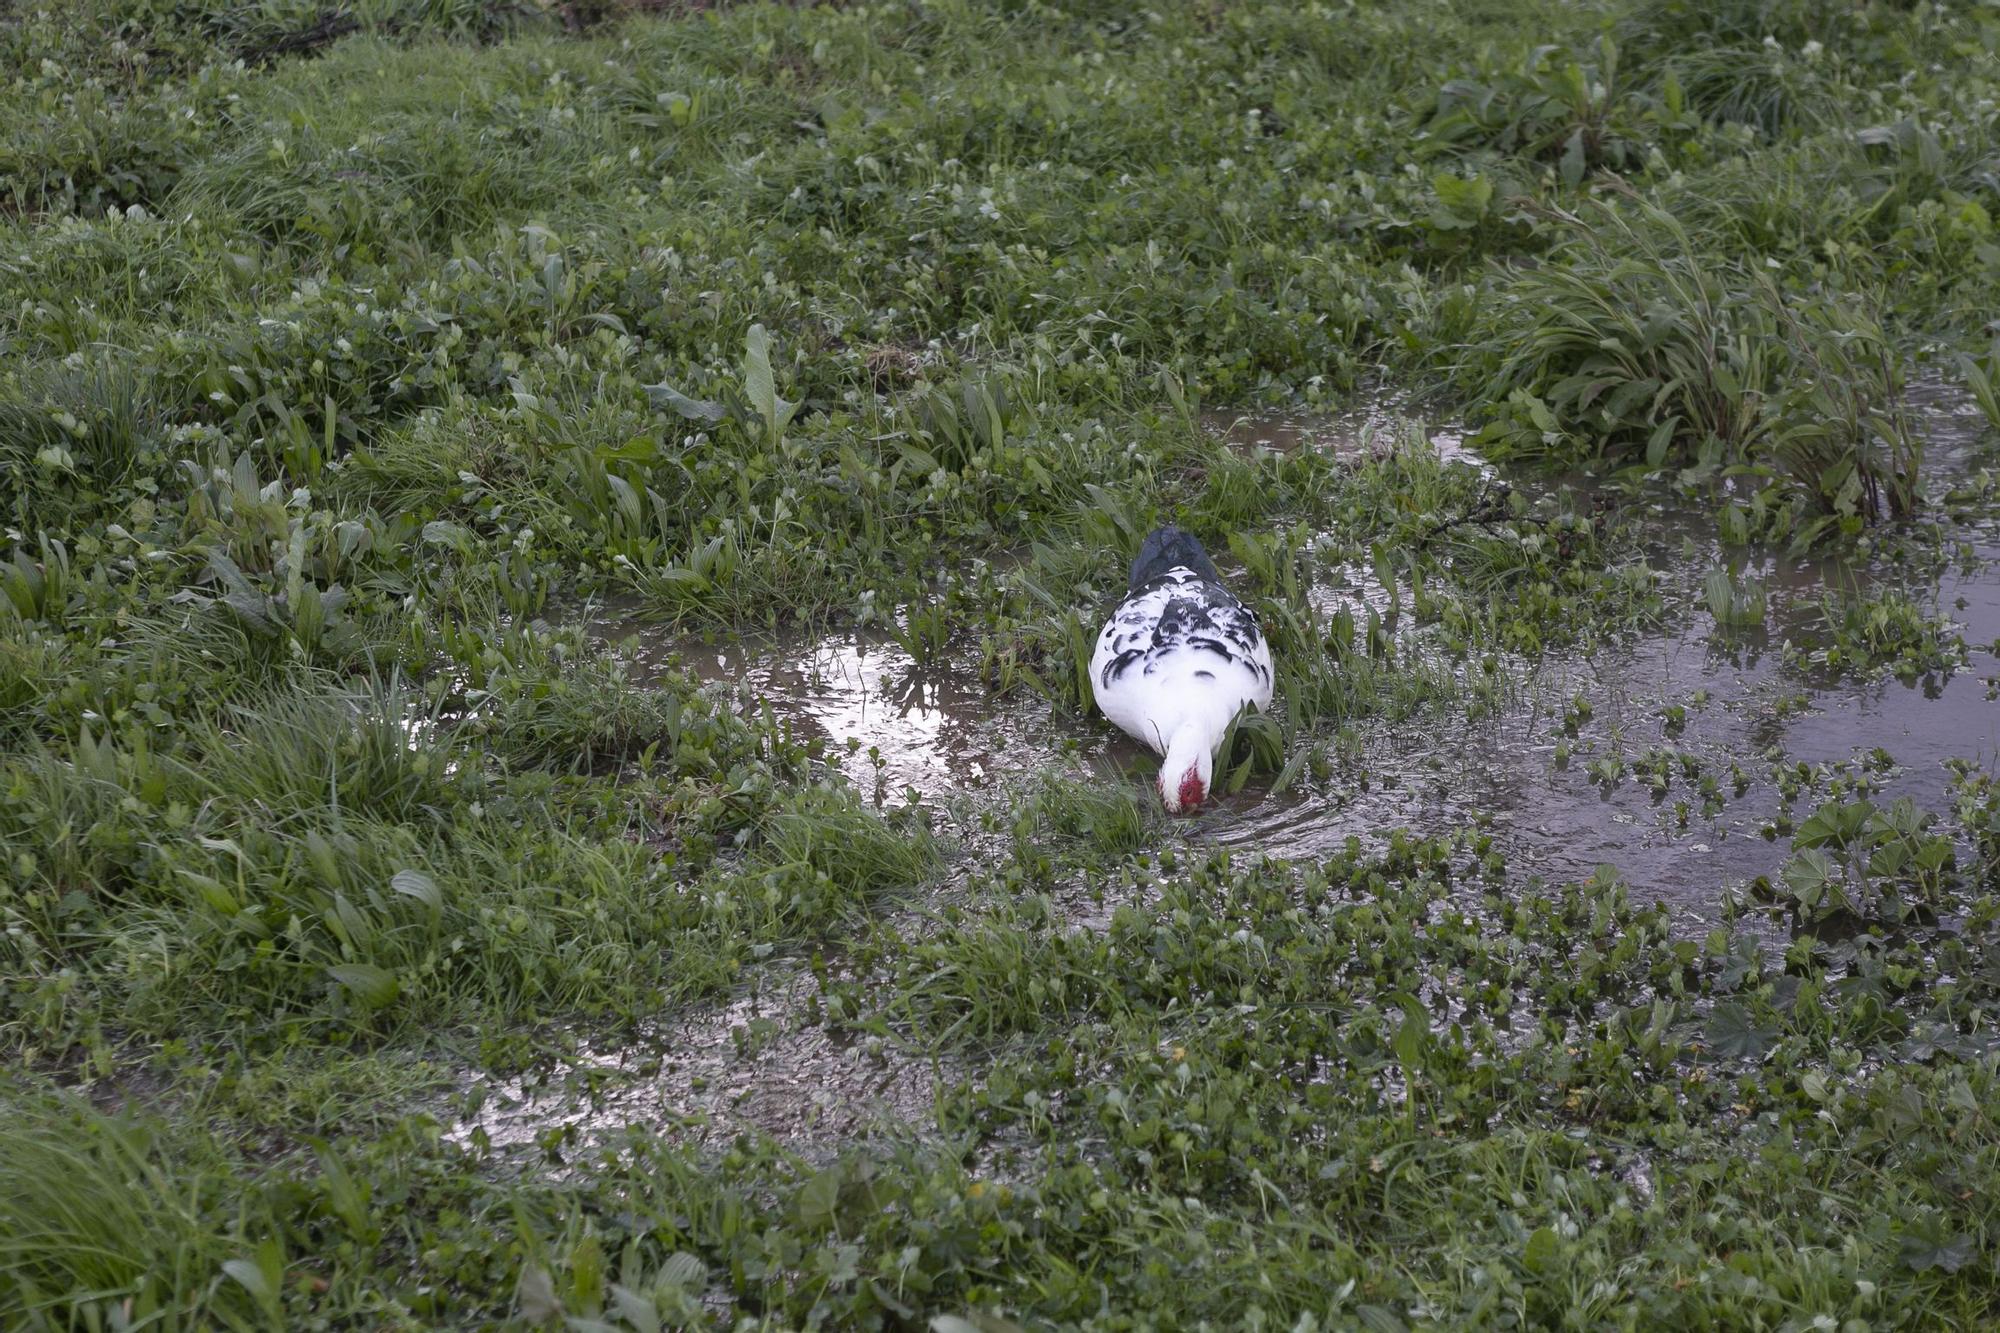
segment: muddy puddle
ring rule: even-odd
[[[1666,901],[1683,929],[1697,933],[1717,918],[1725,890],[1779,870],[1788,839],[1765,833],[1785,813],[1770,774],[1773,762],[1869,766],[1882,800],[1906,794],[1931,811],[1946,804],[1950,759],[1999,764],[2000,517],[1950,530],[1973,554],[1934,579],[1902,583],[1921,604],[1953,621],[1969,647],[1970,664],[1946,676],[1838,678],[1799,664],[1785,646],[1823,643],[1824,600],[1885,576],[1864,566],[1723,551],[1709,515],[1664,505],[1647,520],[1646,558],[1672,593],[1663,628],[1586,652],[1556,652],[1508,666],[1520,679],[1497,714],[1468,725],[1461,710],[1363,729],[1344,746],[1329,776],[1274,796],[1252,789],[1168,830],[1166,838],[1279,858],[1314,859],[1338,851],[1351,835],[1378,846],[1396,829],[1438,834],[1484,821],[1507,860],[1507,885],[1582,880],[1607,863],[1622,873],[1639,901]],[[938,1085],[977,1076],[888,1043],[837,1038],[813,1016],[817,983],[799,965],[771,960],[758,993],[677,1017],[634,1044],[590,1053],[547,1085],[497,1084],[456,1135],[516,1153],[608,1143],[630,1125],[719,1145],[745,1130],[770,1134],[811,1157],[881,1129],[928,1124]],[[661,632],[618,604],[594,608],[589,623],[600,639],[625,643],[640,677],[676,664],[823,741],[828,759],[865,792],[974,809],[1001,807],[1036,774],[1054,769],[1105,782],[1149,780],[1154,760],[1097,719],[1058,719],[1032,696],[995,700],[970,666],[921,666],[887,634],[843,631],[723,645]],[[1245,448],[1361,450],[1411,447],[1414,438],[1391,404],[1339,416],[1211,414],[1209,428]],[[1921,384],[1910,398],[1928,436],[1932,492],[1992,460],[1977,412],[1960,394]],[[1731,561],[1769,595],[1765,623],[1749,629],[1720,626],[1701,600],[1707,572]],[[1370,569],[1328,568],[1312,597],[1321,611],[1380,604],[1387,595]],[[1484,468],[1456,430],[1432,429],[1427,438],[1443,455]],[[1718,812],[1705,812],[1697,775],[1715,776],[1726,798]],[[992,845],[961,827],[961,861],[977,865]],[[1074,928],[1105,920],[1108,906],[1078,897]],[[1634,771],[1666,755],[1663,787]],[[1566,711],[1579,696],[1591,711],[1580,725]],[[1733,795],[1732,763],[1750,778],[1741,795]],[[1814,808],[1809,796],[1789,813],[1800,821]]]
[[[775,964],[759,974],[761,986],[721,1006],[699,1009],[612,1048],[586,1050],[548,1080],[515,1079],[479,1084],[480,1104],[450,1132],[461,1145],[481,1143],[498,1154],[563,1160],[614,1147],[629,1128],[642,1128],[667,1138],[719,1149],[743,1133],[771,1136],[810,1158],[830,1158],[856,1138],[929,1121],[939,1081],[964,1082],[967,1072],[880,1038],[834,1033],[812,1015],[818,981],[803,968]]]
[[[998,706],[976,670],[955,664],[921,665],[886,632],[801,630],[734,643],[707,643],[687,635],[662,633],[645,622],[637,608],[615,602],[597,608],[586,622],[599,640],[627,645],[638,681],[675,666],[704,682],[730,689],[750,710],[768,709],[800,737],[822,740],[826,759],[861,790],[898,798],[912,791],[929,798],[994,787],[1008,772],[1032,770],[1046,762],[1050,740],[1060,732],[1046,708],[1030,702]],[[1075,726],[1060,734],[1088,743],[1090,731]]]
[[[1175,835],[1291,860],[1328,856],[1353,835],[1377,844],[1396,828],[1431,834],[1489,818],[1515,878],[1582,879],[1610,862],[1643,899],[1663,899],[1695,924],[1715,914],[1723,889],[1777,871],[1785,843],[1761,835],[1782,812],[1769,776],[1771,763],[1852,764],[1885,750],[1895,763],[1879,784],[1884,800],[1906,795],[1933,812],[1946,800],[1948,758],[1992,765],[2000,753],[2000,706],[1989,698],[2000,626],[2000,521],[1951,530],[1975,558],[1907,591],[1957,624],[1971,660],[1951,677],[1834,679],[1788,661],[1787,645],[1824,643],[1825,602],[1877,580],[1867,564],[1722,549],[1706,506],[1649,498],[1643,552],[1671,599],[1661,630],[1584,652],[1555,652],[1510,665],[1515,699],[1495,717],[1467,726],[1463,716],[1373,728],[1327,781],[1302,783],[1276,798],[1252,790],[1181,826]],[[613,604],[591,616],[601,638],[629,641],[641,676],[674,662],[825,741],[829,760],[864,792],[934,801],[971,792],[994,804],[1017,779],[1055,768],[1110,781],[1150,776],[1151,756],[1095,719],[1056,719],[1032,696],[997,701],[966,663],[923,668],[885,632],[830,632],[718,645],[649,629],[630,607]],[[1413,426],[1407,402],[1383,398],[1349,412],[1203,412],[1209,430],[1243,448],[1322,448],[1350,454],[1418,446],[1418,433],[1445,457],[1485,469],[1457,426]],[[1993,456],[1976,403],[1944,381],[1917,380],[1907,404],[1925,438],[1928,485],[1934,494]],[[1746,629],[1718,624],[1702,600],[1703,580],[1715,566],[1731,566],[1769,596],[1764,623]],[[1309,595],[1318,610],[1385,608],[1389,594],[1371,568],[1326,567]],[[1751,778],[1747,792],[1706,816],[1696,786],[1704,773],[1724,782],[1734,762]],[[1633,774],[1637,764],[1666,755],[1673,773],[1663,789]],[[1567,735],[1563,708],[1579,696],[1590,704],[1590,721]]]
[[[1233,448],[1246,451],[1265,450],[1282,453],[1316,451],[1352,458],[1381,457],[1408,446],[1418,432],[1444,461],[1463,463],[1490,474],[1491,466],[1466,444],[1467,430],[1456,424],[1427,422],[1414,402],[1392,395],[1374,395],[1358,406],[1331,413],[1297,409],[1257,410],[1213,409],[1202,412],[1199,420],[1206,431]]]
[[[1929,811],[1946,805],[1950,757],[1992,767],[2000,750],[2000,709],[1988,692],[1996,660],[1975,648],[1971,667],[1944,679],[1880,680],[1810,690],[1791,677],[1774,652],[1757,653],[1719,646],[1712,631],[1697,630],[1545,666],[1527,686],[1533,700],[1449,737],[1392,729],[1371,738],[1360,760],[1341,765],[1327,785],[1263,801],[1232,802],[1203,819],[1214,841],[1282,859],[1314,858],[1334,852],[1352,835],[1374,845],[1392,828],[1435,833],[1487,818],[1509,862],[1510,881],[1536,876],[1553,883],[1588,878],[1601,863],[1617,867],[1641,901],[1664,900],[1692,931],[1714,919],[1724,889],[1779,870],[1787,841],[1762,835],[1782,811],[1768,773],[1772,763],[1841,764],[1873,772],[1872,751],[1886,751],[1894,765],[1879,776],[1879,801],[1907,795]],[[2000,591],[1990,581],[1976,586],[1958,615],[1972,644],[2000,636]],[[1732,762],[1752,776],[1751,786],[1712,819],[1682,765],[1688,757],[1728,788]],[[1667,754],[1671,776],[1662,789],[1634,771],[1650,752]],[[1591,702],[1592,718],[1571,737],[1564,726],[1564,704],[1579,695]],[[1686,710],[1684,728],[1670,731],[1662,709],[1674,703]],[[1592,766],[1612,759],[1623,770],[1613,779]],[[1806,799],[1792,813],[1801,820],[1813,809]],[[2000,561],[2000,540],[1983,552]]]
[[[1061,719],[1035,698],[997,700],[973,667],[963,663],[919,664],[887,631],[798,629],[731,642],[709,641],[649,624],[642,603],[613,599],[589,608],[583,622],[599,641],[625,646],[640,681],[673,667],[736,692],[748,707],[769,710],[804,736],[822,739],[828,759],[858,788],[891,798],[913,792],[927,798],[1004,787],[1011,776],[1039,773],[1062,760],[1105,774],[1145,766],[1149,751],[1092,719]],[[1465,431],[1453,425],[1425,427],[1408,416],[1403,400],[1384,398],[1336,415],[1295,411],[1203,413],[1202,424],[1225,442],[1246,448],[1317,449],[1353,456],[1411,447],[1418,430],[1442,458],[1490,470],[1464,443]],[[1392,597],[1371,569],[1345,564],[1329,567],[1310,595],[1316,609],[1328,615],[1343,605],[1386,610]]]
[[[1553,652],[1521,664],[1516,702],[1488,720],[1376,727],[1328,781],[1262,800],[1248,792],[1199,819],[1197,836],[1254,853],[1295,860],[1325,856],[1354,835],[1370,846],[1396,828],[1435,833],[1487,819],[1509,862],[1509,882],[1582,880],[1606,863],[1618,868],[1640,901],[1664,900],[1690,931],[1715,918],[1724,891],[1781,868],[1788,838],[1764,836],[1786,813],[1769,775],[1773,764],[1844,765],[1874,776],[1878,803],[1906,795],[1933,812],[1948,805],[1949,759],[2000,767],[2000,656],[2000,516],[1948,529],[1967,555],[1933,580],[1903,578],[1849,560],[1745,555],[1718,544],[1711,514],[1667,504],[1645,521],[1645,554],[1669,591],[1672,608],[1660,630],[1587,653]],[[1796,657],[1826,642],[1831,601],[1892,585],[1953,625],[1968,647],[1968,663],[1954,671],[1902,680],[1881,672],[1841,678]],[[1933,381],[1914,385],[1907,404],[1927,439],[1926,483],[1934,496],[1976,468],[1997,462],[1977,407],[1961,392]],[[1701,601],[1702,582],[1720,565],[1762,588],[1769,599],[1764,622],[1752,627],[1721,626]],[[1732,763],[1750,776],[1750,786],[1712,817],[1704,814],[1698,776],[1715,775],[1727,794]],[[1564,708],[1579,696],[1590,705],[1589,721],[1570,729]],[[1636,770],[1665,755],[1670,774],[1663,787]],[[1805,797],[1789,813],[1801,821],[1815,806]]]

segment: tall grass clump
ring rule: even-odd
[[[910,887],[918,883],[936,867],[939,853],[935,839],[921,824],[884,820],[866,809],[851,791],[808,789],[766,821],[760,868],[767,868],[767,884],[816,885],[857,901],[870,892]]]
[[[1712,119],[1746,126],[1771,141],[1793,132],[1812,132],[1842,123],[1852,112],[1855,85],[1876,73],[1936,58],[1920,12],[1910,5],[1824,0],[1638,0],[1612,26],[1633,65],[1673,77],[1689,110]]]
[[[1762,42],[1767,36],[1782,46],[1798,45],[1813,39],[1825,40],[1867,24],[1869,11],[1891,7],[1843,0],[1641,0],[1630,7],[1617,26],[1624,44],[1649,53],[1659,51],[1688,52],[1721,45]]]
[[[1765,272],[1696,249],[1682,225],[1661,210],[1641,206],[1635,220],[1602,206],[1591,219],[1561,213],[1569,233],[1547,266],[1496,274],[1457,372],[1483,422],[1478,443],[1492,458],[1573,463],[1593,458],[1655,470],[1677,466],[1689,480],[1726,475],[1750,477],[1773,532],[1801,542],[1911,515],[1917,504],[1921,445],[1895,409],[1901,383],[1898,361],[1875,313],[1863,298],[1790,295]]]
[[[1759,43],[1700,48],[1677,53],[1665,61],[1685,107],[1712,119],[1747,126],[1772,140],[1789,130],[1817,131],[1834,122],[1841,108],[1842,86],[1825,72],[1834,61],[1819,50],[1772,48]]]
[[[150,451],[157,447],[162,426],[155,406],[132,370],[120,364],[97,361],[85,363],[38,364],[0,377],[0,497],[0,514],[31,529],[72,507],[102,499],[135,474]]]
[[[1031,794],[1024,799],[1015,831],[1024,848],[1032,847],[1050,833],[1083,841],[1108,855],[1125,855],[1142,848],[1157,831],[1154,814],[1140,799],[1141,789],[1125,783],[1108,784],[1085,777],[1047,772],[1039,776]]]
[[[207,1328],[245,1293],[220,1279],[235,1247],[213,1217],[222,1199],[238,1187],[232,1175],[195,1161],[180,1160],[147,1125],[98,1113],[74,1095],[23,1091],[0,1086],[0,1322],[11,1328]]]

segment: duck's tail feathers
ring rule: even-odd
[[[1189,568],[1212,582],[1221,583],[1218,572],[1198,540],[1191,534],[1172,524],[1157,528],[1147,536],[1131,568],[1129,589],[1135,591],[1177,567]]]

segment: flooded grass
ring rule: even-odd
[[[451,1139],[472,1151],[560,1164],[614,1148],[636,1127],[715,1153],[740,1135],[769,1136],[810,1160],[829,1163],[857,1141],[928,1124],[940,1087],[966,1085],[970,1071],[877,1036],[830,1031],[816,1003],[818,983],[809,971],[794,968],[758,973],[750,995],[620,1039],[614,1048],[582,1051],[565,1062],[559,1075],[478,1083],[458,1104]]]
[[[1487,463],[1466,441],[1470,432],[1460,425],[1430,425],[1415,405],[1387,393],[1364,393],[1359,406],[1335,412],[1294,407],[1253,411],[1213,409],[1201,414],[1201,425],[1225,444],[1239,451],[1265,450],[1283,453],[1305,450],[1347,459],[1379,458],[1409,444],[1413,431],[1443,460],[1489,471]]]
[[[16,79],[0,105],[0,1176],[0,1324],[27,1329],[368,1328],[1981,1328],[2000,1315],[2000,406],[1991,336],[1993,34],[1972,10],[1877,5],[1185,7],[1126,14],[1056,8],[383,4],[336,11],[96,1],[0,19]],[[1152,791],[1156,759],[1094,713],[1087,653],[1145,532],[1169,520],[1198,533],[1273,645],[1275,700],[1218,758],[1214,801],[1170,819]]]
[[[1021,719],[998,715],[985,684],[963,666],[947,662],[921,666],[889,633],[800,632],[739,639],[725,645],[601,613],[591,621],[593,631],[609,642],[631,644],[638,675],[671,667],[725,691],[751,716],[764,711],[801,740],[817,741],[822,754],[858,789],[898,795],[910,789],[931,797],[989,786],[999,773],[1040,763],[1047,752],[1026,747],[1010,758],[1010,743],[1020,738]]]

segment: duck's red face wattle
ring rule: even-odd
[[[1205,798],[1205,790],[1197,769],[1191,766],[1181,778],[1178,793],[1181,808],[1186,809],[1199,805]]]

